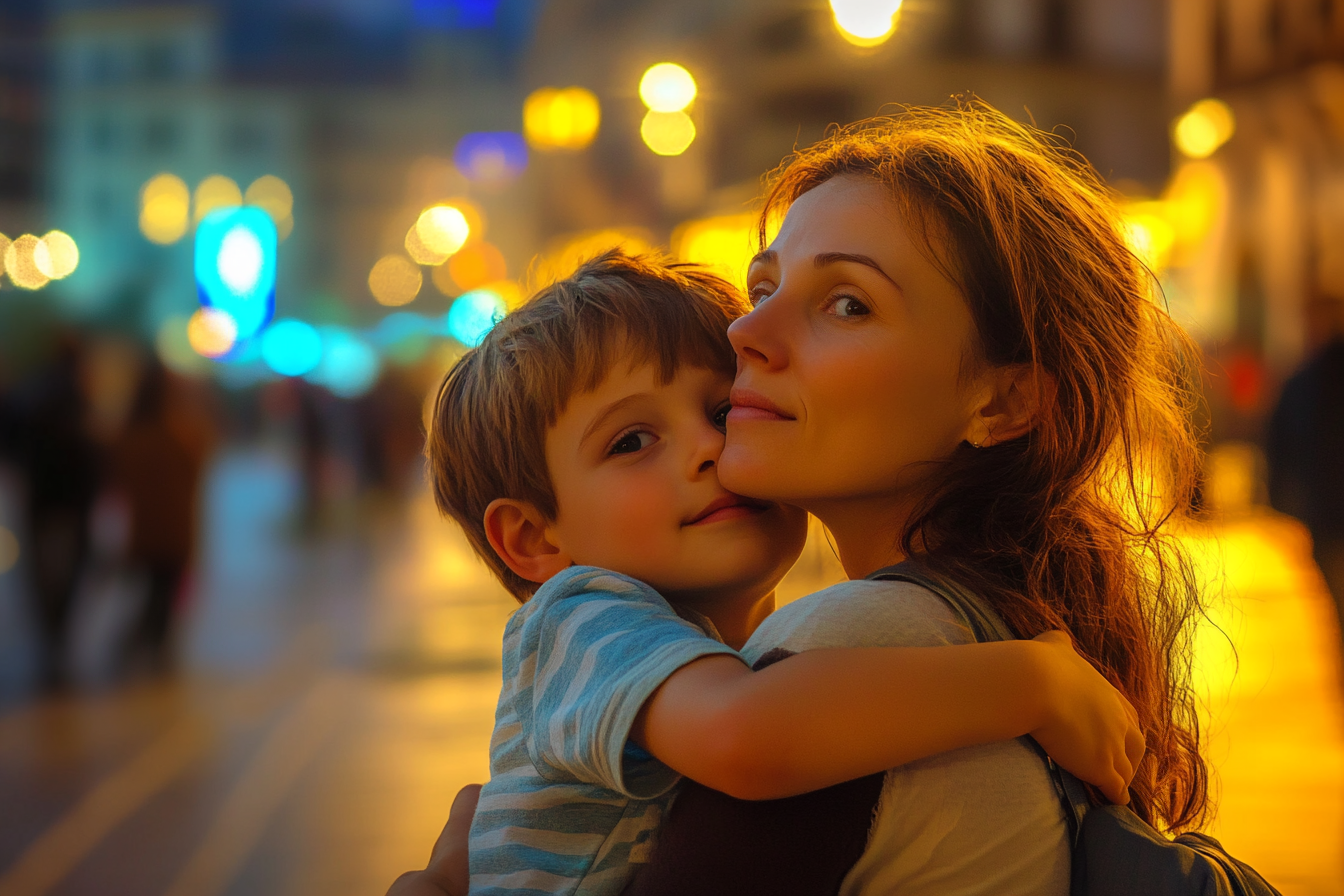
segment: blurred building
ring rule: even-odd
[[[25,230],[37,228],[41,214],[38,207],[40,149],[42,133],[42,88],[43,60],[41,50],[43,17],[41,8],[22,0],[0,0],[0,232],[13,236]]]

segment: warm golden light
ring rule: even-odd
[[[388,306],[398,306],[407,304],[415,299],[423,284],[422,274],[418,266],[410,260],[401,255],[386,255],[379,259],[370,271],[368,282],[371,293],[380,304]]]
[[[639,94],[646,107],[655,112],[670,113],[683,111],[697,96],[697,85],[690,73],[682,66],[669,62],[652,65],[643,75],[639,85]]]
[[[1210,156],[1232,136],[1235,130],[1235,118],[1229,106],[1221,100],[1209,98],[1196,103],[1176,121],[1173,130],[1173,138],[1178,149],[1187,157],[1201,159]]]
[[[163,321],[156,332],[155,347],[158,357],[167,366],[173,370],[186,375],[200,375],[209,368],[208,361],[193,349],[188,337],[189,318],[179,315],[173,315]]]
[[[680,155],[689,147],[696,137],[696,129],[690,117],[683,111],[663,112],[650,110],[645,116],[641,125],[641,136],[646,145],[656,154],[666,156]]]
[[[71,274],[78,266],[80,257],[78,247],[72,237],[60,230],[52,230],[43,236],[34,251],[34,262],[43,275],[53,280],[63,279]]]
[[[504,280],[507,276],[507,264],[500,250],[490,243],[481,242],[466,248],[454,255],[449,261],[447,267],[453,282],[459,290],[465,291],[477,288],[491,282]]]
[[[1176,238],[1176,230],[1167,218],[1168,211],[1164,202],[1143,202],[1131,204],[1122,210],[1126,242],[1137,257],[1152,271],[1159,273],[1167,267]]]
[[[591,144],[598,131],[600,120],[600,104],[592,92],[580,87],[558,89],[546,87],[534,91],[526,100],[524,106],[524,129],[528,142],[533,148],[544,151],[557,150],[581,150]]]
[[[4,234],[0,232],[0,276],[4,273],[5,267],[4,260],[8,249],[12,241]]]
[[[243,195],[237,183],[224,175],[211,175],[198,184],[194,196],[194,221],[198,223],[209,213],[218,208],[238,206],[243,205]]]
[[[408,255],[418,264],[422,265],[435,266],[441,265],[450,257],[448,254],[436,251],[425,245],[420,238],[418,226],[413,225],[407,232],[403,243]]]
[[[36,235],[24,234],[13,241],[5,250],[4,265],[5,270],[13,284],[25,290],[35,290],[43,288],[50,282],[50,278],[42,272],[37,265],[35,255],[40,242]]]
[[[580,264],[593,258],[614,247],[618,247],[630,254],[646,253],[652,250],[654,243],[652,235],[641,229],[626,229],[611,228],[574,234],[554,240],[545,252],[535,257],[529,267],[527,281],[529,289],[536,290],[573,274]]]
[[[189,318],[186,329],[188,342],[193,350],[202,357],[214,359],[223,356],[234,347],[237,337],[237,325],[232,316],[221,310],[213,308],[200,308]]]
[[[243,203],[263,208],[280,229],[283,222],[287,222],[292,230],[293,194],[286,182],[280,178],[272,175],[264,175],[250,184],[243,197]]]
[[[157,244],[166,245],[174,243],[185,235],[190,224],[190,190],[182,179],[170,173],[161,173],[147,181],[141,189],[141,203],[139,221],[140,230],[147,239]]]
[[[740,287],[745,288],[747,269],[756,249],[756,215],[748,213],[739,215],[723,216],[687,222],[676,229],[672,237],[673,252],[680,260],[708,266]]]
[[[866,47],[876,46],[886,41],[896,30],[902,0],[829,0],[835,25],[845,40],[857,46]]]
[[[419,241],[426,249],[445,259],[460,250],[466,243],[471,234],[470,225],[462,210],[452,205],[437,205],[423,211],[414,226],[414,230]]]

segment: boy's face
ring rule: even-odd
[[[577,563],[607,568],[643,580],[670,600],[696,605],[767,594],[795,562],[805,539],[806,515],[798,509],[736,496],[719,485],[717,466],[722,449],[731,378],[707,369],[683,367],[669,384],[660,383],[654,366],[646,364],[627,370],[618,365],[595,390],[573,396],[554,426],[546,434],[545,451],[559,513],[547,531],[550,540]]]

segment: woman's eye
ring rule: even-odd
[[[769,297],[774,290],[773,284],[763,283],[751,288],[748,293],[748,300],[752,307],[756,306],[762,301]]]
[[[851,296],[841,296],[832,305],[833,312],[838,317],[856,317],[871,314],[870,309],[861,301]]]
[[[621,435],[608,451],[609,455],[631,454],[636,453],[654,442],[651,433],[637,430]]]

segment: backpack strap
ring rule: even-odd
[[[1019,639],[993,608],[981,598],[953,581],[937,575],[913,561],[907,561],[881,569],[864,577],[869,580],[904,581],[921,586],[941,598],[968,627],[977,642],[983,642]],[[1069,831],[1071,848],[1078,845],[1083,819],[1092,804],[1084,783],[1057,765],[1032,737],[1024,738],[1046,765],[1057,795],[1064,809]]]

